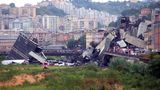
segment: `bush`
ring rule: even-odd
[[[123,74],[119,74],[121,75],[120,80],[124,85],[124,87],[126,90],[130,90],[131,88],[137,90],[137,89],[140,90],[160,90],[160,85],[159,87],[160,81],[160,79],[157,78],[160,78],[160,60],[150,60],[152,61],[148,64],[147,64],[140,62],[131,63],[126,61],[125,59],[121,58],[113,58],[113,59],[109,65],[109,69],[110,68],[118,71]],[[153,57],[156,55],[150,55]]]
[[[149,62],[149,67],[148,67],[150,74],[154,76],[155,77],[160,78],[160,60],[154,60]]]
[[[5,56],[0,56],[0,61],[5,60]]]
[[[157,59],[155,60],[160,59],[160,55],[158,54],[157,54],[153,56],[153,59]]]
[[[147,67],[148,69],[148,65],[144,63],[138,62],[137,63],[131,64],[129,68],[129,72],[131,73],[135,73],[143,75],[147,74],[148,72]]]
[[[147,55],[146,55],[149,59],[153,60],[156,59],[160,59],[160,55],[157,53],[151,53]]]
[[[143,75],[147,73],[148,72],[147,69],[148,65],[144,63],[140,62],[138,62],[132,63],[128,61],[123,58],[113,58],[110,63],[109,66],[109,68],[111,68],[119,71],[131,73],[137,73]]]
[[[109,64],[109,68],[110,68],[121,71],[127,71],[129,66],[130,66],[130,62],[129,64],[124,58],[113,58]]]
[[[97,65],[93,63],[91,63],[86,65],[83,67],[83,68],[87,70],[94,71],[98,71],[99,69]]]

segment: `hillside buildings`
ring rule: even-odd
[[[28,4],[27,4],[23,7],[18,7],[10,8],[9,11],[10,15],[14,15],[16,17],[30,17],[35,18],[36,16],[36,7]]]
[[[96,43],[100,43],[100,40],[101,42],[104,36],[105,31],[101,31],[103,32],[86,32],[86,48],[90,47],[90,43],[92,42]]]
[[[23,7],[14,7],[12,8],[6,5],[2,5],[0,8],[1,13],[0,22],[0,32],[1,32],[0,36],[1,42],[3,42],[4,43],[0,45],[0,48],[4,48],[3,53],[5,49],[9,51],[19,33],[19,32],[23,32],[23,31],[32,33],[32,37],[34,37],[38,39],[39,44],[43,46],[47,45],[60,44],[65,44],[68,40],[73,38],[73,39],[77,40],[82,36],[85,34],[86,38],[86,46],[88,47],[92,41],[98,43],[103,39],[104,33],[95,31],[99,29],[99,24],[100,24],[107,27],[110,23],[115,21],[117,20],[117,16],[113,15],[111,15],[105,12],[82,8],[77,8],[68,1],[64,0],[60,0],[58,1],[52,2],[48,1],[44,1],[38,4],[38,6],[26,5]],[[50,15],[37,15],[36,12],[36,7],[46,6],[50,5],[54,5],[58,8],[62,9],[62,10],[69,15],[67,15],[63,17]],[[157,33],[156,35],[152,32],[153,33],[148,33],[146,32],[147,37],[150,36],[154,39],[149,47],[149,43],[147,47],[151,49],[158,50],[159,48],[159,41],[157,41]],[[147,8],[143,9],[142,8],[141,15],[143,16],[147,15],[152,12]],[[155,14],[154,22],[158,22],[159,18],[159,14]],[[7,10],[9,11],[7,13],[1,12],[4,10],[2,9]],[[157,27],[157,24],[155,23],[153,27]],[[154,38],[150,35],[156,36]],[[11,38],[6,38],[9,36]],[[157,30],[159,29],[154,29]],[[154,45],[153,43],[154,40]]]
[[[153,39],[153,46],[155,51],[160,51],[160,9],[157,9],[153,11],[153,24],[154,22],[153,27],[153,37],[152,35]]]
[[[42,20],[43,28],[53,32],[63,32],[65,33],[77,31],[83,31],[95,29],[98,27],[98,23],[97,21],[90,18],[78,18],[75,16],[68,16],[62,17],[56,16],[44,15],[43,17],[42,15]]]

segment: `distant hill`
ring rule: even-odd
[[[67,15],[64,11],[55,7],[56,6],[49,5],[49,6],[37,8],[36,12],[37,10],[37,15],[51,15],[63,17],[63,16]]]
[[[94,10],[103,11],[108,12],[108,13],[117,15],[124,14],[133,15],[133,14],[137,15],[141,12],[139,10],[143,7],[148,7],[153,9],[159,7],[160,9],[160,2],[149,2],[151,3],[147,2],[143,2],[133,3],[128,1],[124,2],[114,2],[110,1],[105,3],[91,2],[89,1],[91,0],[70,0],[70,2],[78,8],[84,7],[84,8],[88,9],[90,8]],[[67,15],[64,11],[52,5],[49,5],[49,6],[37,8],[37,15],[46,15],[44,14],[51,15],[60,16],[62,17],[66,15]],[[129,12],[131,13],[128,13]]]
[[[149,6],[149,8],[153,9],[158,8],[160,8],[160,1],[156,2],[151,2]]]
[[[140,14],[141,10],[141,9],[146,7],[152,9],[160,8],[160,1],[158,2],[150,2],[148,6],[144,6],[138,9],[135,9],[131,8],[133,9],[128,9],[121,12],[122,15],[125,16],[129,16],[133,15],[138,16]],[[149,14],[147,18],[150,20],[152,18],[149,18],[151,14],[150,15]]]
[[[126,2],[111,2],[111,1],[104,3],[90,2],[86,0],[72,0],[72,2],[75,6],[79,8],[84,7],[87,9],[89,8],[100,11],[105,11],[110,13],[111,14],[121,14],[122,12],[122,11],[130,9],[141,9],[139,8],[147,6],[150,4],[146,2],[142,2],[134,3],[128,1]]]

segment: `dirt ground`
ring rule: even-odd
[[[39,81],[44,79],[47,75],[48,74],[41,73],[39,74],[34,75],[28,74],[26,74],[15,76],[10,80],[4,82],[0,82],[0,87],[6,87],[15,86],[22,85],[26,82],[31,83],[29,84],[33,84],[39,82]]]
[[[88,86],[93,86],[97,87],[97,90],[101,89],[104,90],[123,90],[123,86],[117,81],[112,79],[101,79],[91,78],[87,78],[89,79],[85,79],[84,84],[84,88]]]

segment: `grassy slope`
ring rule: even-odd
[[[0,66],[0,81],[4,81],[9,80],[12,76],[16,75],[25,74],[23,73],[32,74],[36,74],[42,72],[50,73],[52,74],[45,79],[38,83],[30,85],[31,84],[27,83],[22,86],[10,87],[4,88],[0,88],[0,90],[118,90],[116,89],[121,90],[122,86],[125,90],[150,90],[157,90],[155,89],[151,89],[152,87],[149,89],[144,85],[143,84],[149,85],[149,84],[147,84],[150,80],[155,81],[155,79],[150,78],[146,76],[136,75],[132,75],[128,73],[125,73],[118,71],[110,69],[101,69],[97,67],[92,65],[81,67],[69,68],[71,67],[49,67],[49,69],[47,70],[43,70],[41,66],[37,65],[17,65],[14,65],[10,66]],[[8,70],[10,72],[1,72],[4,70]],[[155,86],[151,85],[149,86],[153,86],[154,87],[158,85],[153,83]],[[149,81],[145,81],[145,79],[149,80]]]

